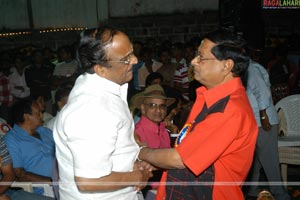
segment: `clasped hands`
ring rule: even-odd
[[[136,161],[134,164],[134,171],[139,171],[141,176],[140,177],[140,181],[133,187],[138,191],[139,191],[146,187],[148,180],[153,176],[152,171],[154,169],[153,166],[148,163],[144,161]]]

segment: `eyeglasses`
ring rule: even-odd
[[[143,104],[149,107],[149,109],[154,109],[152,110],[156,109],[154,110],[158,109],[163,110],[167,109],[167,105],[165,104],[159,104],[153,103],[149,103],[147,104]]]
[[[129,65],[131,62],[134,55],[134,53],[132,52],[125,57],[120,60],[110,60],[106,61],[109,62],[121,63],[125,65]]]
[[[197,62],[199,62],[207,60],[216,60],[216,58],[203,58],[199,56],[201,55],[198,55],[195,57]]]

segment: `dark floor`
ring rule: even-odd
[[[290,185],[288,185],[288,189],[289,193],[291,196],[293,200],[300,200],[300,167],[299,165],[295,166],[297,165],[293,166],[289,166],[288,169],[288,182],[293,183]]]
[[[287,180],[289,184],[287,187],[289,193],[291,197],[291,200],[300,200],[300,166],[298,165],[289,165],[288,168],[288,180]],[[243,187],[243,190],[246,195],[247,192],[247,187]],[[268,191],[268,187],[266,186],[262,186],[261,189],[267,189]],[[267,180],[263,177],[260,178],[265,182],[267,182],[263,180]]]

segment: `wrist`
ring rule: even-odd
[[[145,145],[143,145],[139,147],[140,152],[142,149],[148,147]]]
[[[260,119],[263,120],[267,118],[267,116],[266,109],[262,110],[259,111]]]
[[[261,120],[267,119],[266,118],[266,116],[260,116]]]
[[[140,146],[139,149],[139,154],[137,158],[137,161],[141,161],[143,160],[139,158],[140,156],[140,152],[141,154],[142,149],[146,148],[148,146],[142,145],[144,146]]]

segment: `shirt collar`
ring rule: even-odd
[[[207,107],[209,107],[215,103],[219,100],[231,94],[235,91],[243,87],[241,80],[237,77],[238,78],[233,78],[233,79],[223,84],[210,89],[209,90],[206,88],[204,86],[197,89],[197,96],[200,95],[204,96],[204,97]]]
[[[16,133],[20,135],[27,136],[29,135],[29,133],[18,125],[16,124],[14,124],[13,129]]]
[[[95,74],[97,73],[91,74],[86,73],[77,79],[79,79],[79,81],[86,81],[90,82],[89,87],[91,89],[95,92],[98,92],[103,93],[100,91],[107,91],[117,96],[120,96],[123,100],[127,102],[127,95],[128,83],[126,83],[120,86],[120,85],[114,82],[99,76],[99,75]]]
[[[157,127],[161,127],[164,123],[165,122],[161,122],[159,126],[158,124],[153,122],[143,115],[141,115],[141,119],[140,119],[142,123],[146,123],[147,125],[147,129],[154,130],[158,129],[157,128]]]

